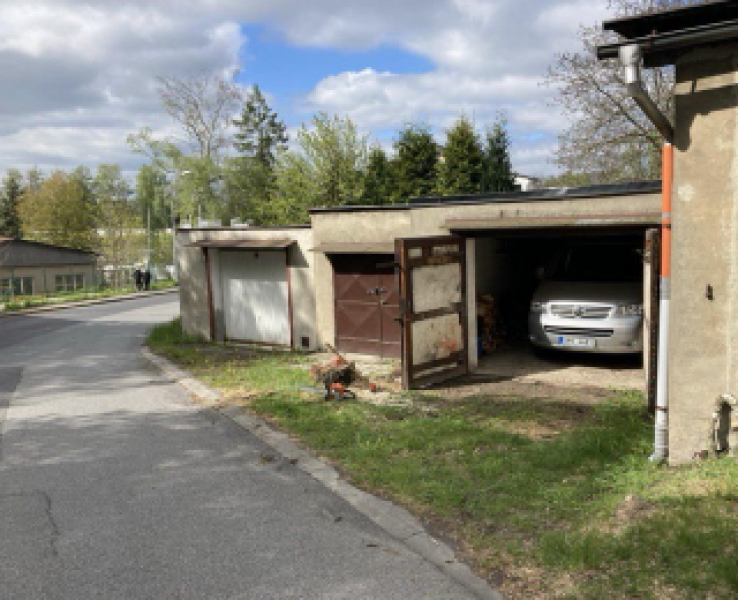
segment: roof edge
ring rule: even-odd
[[[321,214],[337,212],[369,212],[416,209],[443,206],[486,204],[505,204],[537,201],[550,202],[569,200],[583,200],[602,197],[627,196],[660,193],[662,188],[661,179],[621,184],[608,184],[589,186],[558,188],[546,188],[524,192],[509,192],[492,194],[427,197],[412,198],[405,204],[371,205],[349,205],[310,209],[310,214]]]
[[[310,224],[299,224],[297,225],[271,226],[246,226],[242,225],[232,226],[221,225],[223,226],[201,227],[180,227],[176,228],[176,233],[207,231],[285,231],[293,229],[305,230],[306,229],[311,229],[312,225]]]

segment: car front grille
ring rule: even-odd
[[[544,332],[556,335],[561,335],[585,337],[603,338],[612,337],[614,331],[610,329],[572,328],[568,327],[563,327],[548,326],[544,327]]]
[[[567,304],[551,304],[550,309],[551,314],[558,317],[569,318],[596,319],[607,319],[610,315],[613,307],[608,305],[589,305]]]

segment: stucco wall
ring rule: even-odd
[[[96,284],[94,266],[89,264],[76,265],[70,264],[69,265],[50,267],[28,267],[8,268],[0,267],[0,279],[7,278],[18,278],[33,277],[33,289],[34,293],[54,292],[56,288],[55,276],[60,275],[83,275],[84,279],[84,286],[90,286]]]
[[[427,207],[419,206],[383,210],[317,211],[312,214],[313,235],[315,246],[332,242],[385,242],[404,237],[420,237],[450,234],[444,223],[450,218],[495,219],[525,217],[558,217],[563,214],[574,215],[630,215],[646,213],[660,213],[660,194],[638,194],[630,196],[605,197],[550,201],[533,201],[521,203],[455,204],[441,204]],[[335,336],[334,301],[331,264],[324,253],[315,252],[316,306],[318,332],[323,340],[333,343]],[[474,282],[484,273],[483,285],[491,287],[489,274],[500,268],[489,255],[490,243],[480,242],[480,251],[475,250],[475,240],[469,240],[467,262],[469,283]],[[469,323],[470,359],[476,362],[476,319],[472,316]],[[475,288],[470,285],[470,316],[476,312]],[[477,269],[477,258],[483,259]]]
[[[669,443],[670,462],[677,463],[692,460],[696,453],[706,449],[709,422],[715,398],[722,393],[737,393],[738,343],[738,269],[736,263],[738,252],[738,112],[738,43],[714,49],[697,51],[683,57],[677,64],[675,161],[674,166],[672,273],[670,334],[669,397],[670,432]],[[709,300],[706,293],[708,284],[714,289],[714,300]]]
[[[291,290],[291,303],[294,345],[299,348],[303,347],[301,342],[303,337],[308,337],[308,349],[314,349],[320,345],[315,326],[315,301],[313,275],[312,231],[307,228],[236,228],[177,230],[177,261],[180,280],[180,307],[184,331],[190,334],[198,334],[210,339],[210,319],[205,258],[202,248],[186,247],[192,242],[206,240],[291,239],[297,242],[289,248],[287,258]],[[216,339],[222,339],[224,334],[219,274],[219,251],[210,249],[215,322]]]

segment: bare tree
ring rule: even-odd
[[[601,183],[628,180],[653,179],[660,177],[660,155],[661,139],[659,133],[626,92],[622,77],[622,70],[617,60],[598,61],[595,52],[598,45],[618,41],[618,36],[611,32],[605,32],[598,25],[580,27],[581,52],[558,54],[547,74],[546,83],[558,88],[559,93],[555,101],[570,120],[570,126],[559,136],[559,145],[554,162],[564,171],[582,176],[589,183]],[[644,85],[655,102],[666,116],[672,119],[674,110],[674,69],[669,67],[644,70]],[[610,0],[610,7],[616,17],[644,14],[683,5],[704,3],[705,0]]]
[[[218,76],[204,76],[189,78],[182,78],[171,76],[159,76],[159,94],[163,105],[168,114],[182,127],[193,150],[199,157],[217,163],[220,150],[229,145],[227,132],[234,115],[240,107],[242,100],[241,90],[234,84]]]

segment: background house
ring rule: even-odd
[[[97,255],[92,252],[31,241],[4,237],[0,237],[0,296],[24,295],[76,290],[95,284]]]

